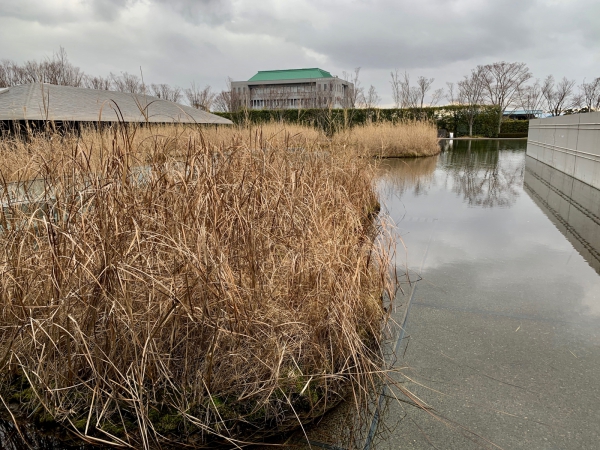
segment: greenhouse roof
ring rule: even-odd
[[[54,85],[43,83],[33,83],[0,89],[0,121],[25,120],[44,120],[94,122],[100,121],[107,122],[140,122],[173,123],[232,124],[229,120],[204,111],[148,95],[118,92]]]

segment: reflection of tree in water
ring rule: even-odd
[[[521,150],[518,154],[522,156],[523,143],[518,141],[514,142],[508,141],[502,143],[502,148],[499,141],[485,141],[473,143],[473,141],[463,141],[460,147],[443,155],[441,163],[446,175],[445,184],[448,189],[463,197],[470,206],[490,207],[510,207],[519,195],[523,180],[524,161],[522,157],[511,157],[510,150]]]
[[[392,158],[383,160],[378,168],[378,174],[380,179],[384,184],[385,189],[400,195],[410,189],[415,196],[426,194],[434,181],[434,172],[437,166],[439,156],[435,156],[418,158]]]

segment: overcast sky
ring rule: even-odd
[[[374,85],[382,98],[382,105],[391,105],[390,70],[406,71],[415,79],[421,75],[435,78],[434,88],[444,87],[446,81],[456,81],[477,65],[503,60],[526,62],[535,77],[542,78],[549,74],[576,79],[578,83],[600,76],[600,0],[244,0],[0,0],[0,58],[21,61],[48,57],[61,46],[65,47],[71,61],[89,74],[106,75],[123,71],[139,74],[141,65],[146,82],[188,86],[191,81],[223,89],[227,75],[236,80],[247,80],[259,70],[319,67],[337,76],[361,66],[361,81],[364,86]]]

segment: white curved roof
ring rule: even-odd
[[[204,111],[148,95],[52,85],[43,83],[33,83],[0,89],[0,120],[52,120],[56,121],[111,122],[121,121],[128,122],[181,123],[221,124],[233,124],[229,120]]]

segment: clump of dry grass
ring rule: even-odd
[[[349,132],[339,137],[366,154],[381,157],[410,157],[431,156],[440,153],[437,136],[437,130],[434,124],[424,121],[404,121],[396,123],[372,123],[367,125],[354,127]]]
[[[376,382],[382,366],[381,327],[385,315],[380,296],[391,288],[388,272],[389,257],[375,238],[378,232],[370,214],[376,207],[372,167],[352,149],[325,152],[287,130],[276,133],[233,131],[221,140],[202,131],[176,128],[156,130],[120,127],[104,132],[21,142],[20,168],[2,176],[21,182],[3,183],[0,242],[0,391],[4,402],[42,422],[59,422],[87,441],[145,449],[177,443],[199,447],[217,442],[241,445],[283,432],[321,415],[350,393],[359,405]],[[26,176],[37,180],[36,185],[22,183]]]
[[[323,131],[311,126],[298,125],[286,123],[270,122],[271,123],[237,125],[229,127],[207,127],[203,132],[208,142],[215,144],[223,144],[228,145],[234,142],[243,142],[255,148],[258,146],[257,137],[260,141],[260,145],[267,147],[282,147],[294,149],[307,148],[314,148],[315,146],[322,145],[328,141],[327,137]]]

